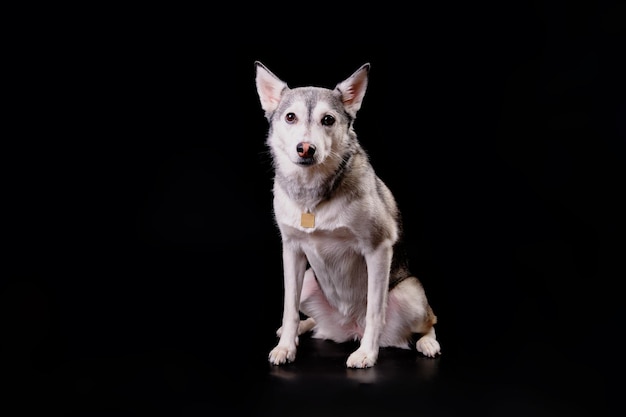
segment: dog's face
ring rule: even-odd
[[[257,62],[256,84],[262,107],[270,124],[267,140],[275,161],[278,167],[289,171],[317,166],[332,166],[338,164],[343,156],[341,150],[349,147],[348,141],[355,140],[352,125],[361,104],[366,88],[369,65],[365,64],[349,78],[338,85],[334,90],[318,87],[302,87],[291,89],[261,64]]]
[[[351,120],[347,114],[337,93],[321,88],[308,87],[285,91],[277,108],[270,118],[271,129],[268,139],[271,147],[278,158],[284,158],[297,165],[304,166],[310,166],[322,163],[335,152],[344,147]]]

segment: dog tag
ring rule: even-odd
[[[315,225],[315,217],[313,213],[302,213],[301,216],[301,226],[305,228],[313,228]]]

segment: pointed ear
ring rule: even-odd
[[[255,60],[256,78],[256,86],[258,94],[259,95],[262,109],[267,113],[274,111],[277,107],[284,89],[288,88],[287,84],[279,79],[260,62]]]
[[[361,106],[362,101],[366,91],[368,80],[368,73],[371,65],[367,63],[363,65],[347,79],[337,84],[335,90],[340,92],[343,103],[350,114],[354,117]]]

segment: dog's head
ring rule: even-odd
[[[345,80],[337,84],[333,90],[320,87],[306,87],[290,88],[259,61],[254,64],[256,68],[256,85],[262,108],[270,124],[267,141],[276,163],[284,169],[293,170],[301,167],[324,166],[331,168],[342,160],[344,152],[351,147],[349,142],[357,140],[353,128],[353,122],[360,107],[366,90],[370,65],[366,63]]]

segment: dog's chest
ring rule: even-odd
[[[339,197],[317,204],[295,203],[285,192],[282,188],[277,186],[274,190],[274,214],[279,227],[292,234],[301,238],[307,235],[323,236],[325,240],[329,236],[342,240],[355,237],[347,235],[346,229],[351,231],[353,235],[358,234],[357,219],[361,206],[356,202],[348,203],[344,197]]]
[[[298,216],[294,216],[289,223],[279,223],[283,238],[284,243],[293,244],[301,248],[307,255],[310,260],[314,258],[326,264],[339,264],[343,260],[349,260],[353,258],[362,259],[364,251],[362,239],[359,237],[358,230],[336,219],[333,222],[325,222],[325,216],[320,216],[315,218],[316,226],[310,227],[302,225]],[[328,224],[332,223],[332,227]]]
[[[367,268],[364,254],[372,250],[375,242],[372,238],[371,226],[373,201],[364,199],[349,199],[343,195],[339,195],[314,207],[310,214],[314,219],[314,224],[302,224],[302,216],[306,210],[287,196],[281,187],[275,187],[274,214],[282,236],[284,246],[303,251],[313,271],[329,302],[345,314],[364,302],[367,292]]]
[[[292,245],[303,251],[320,284],[330,301],[338,307],[346,303],[350,304],[352,299],[360,293],[365,293],[367,284],[367,270],[364,256],[365,248],[360,223],[354,221],[354,208],[350,208],[343,204],[327,204],[311,214],[315,216],[315,224],[311,227],[303,226],[301,222],[301,210],[294,205],[288,203],[276,205],[276,218],[282,234],[284,245]]]
[[[354,309],[356,304],[360,305],[365,299],[367,292],[367,269],[364,255],[358,241],[352,231],[346,228],[340,228],[331,231],[323,230],[317,230],[311,233],[296,232],[299,246],[303,250],[320,286],[323,290],[328,301],[345,314]]]

